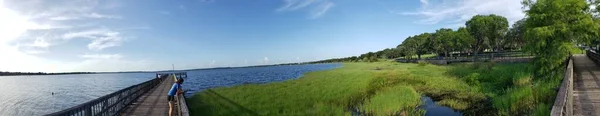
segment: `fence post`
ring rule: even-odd
[[[93,107],[90,106],[84,106],[86,107],[85,112],[85,116],[92,116],[92,112],[91,108]]]
[[[567,63],[568,67],[567,66],[568,70],[567,70],[569,74],[567,75],[570,77],[569,80],[568,92],[567,103],[567,115],[565,116],[572,116],[573,114],[573,64],[574,66],[573,61],[570,56],[568,65]]]

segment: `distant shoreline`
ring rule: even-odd
[[[190,69],[178,70],[171,70],[151,71],[133,71],[113,72],[63,72],[57,73],[37,72],[16,72],[0,71],[0,76],[27,76],[48,75],[63,75],[84,74],[100,74],[121,73],[151,73],[164,72],[181,71],[185,71],[204,70],[225,69],[247,68],[262,67],[278,66],[295,65],[316,64],[329,64],[327,63],[326,63],[306,62],[308,63],[289,63],[283,64],[263,65],[248,66],[238,67],[225,67],[205,68]]]

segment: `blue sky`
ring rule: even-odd
[[[432,32],[440,28],[456,28],[464,25],[465,21],[477,14],[497,14],[507,17],[511,23],[524,17],[519,0],[335,0],[178,0],[172,1],[158,0],[0,0],[0,44],[0,71],[32,71],[55,72],[82,71],[125,71],[142,70],[146,71],[170,69],[173,63],[178,69],[205,68],[231,66],[242,66],[311,61],[359,55],[363,53],[394,47],[401,43],[406,37],[425,32]]]

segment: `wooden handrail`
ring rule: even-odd
[[[185,98],[183,94],[179,95],[180,94],[176,94],[177,100],[176,98],[177,106],[176,104],[177,110],[178,115],[176,116],[189,116],[189,113],[188,108],[186,103]],[[177,75],[172,75],[174,79],[174,80],[176,83],[179,78],[183,78],[181,77],[178,78]]]
[[[90,101],[64,110],[49,114],[47,116],[108,116],[119,115],[119,111],[120,112],[142,95],[151,89],[155,87],[160,84],[160,82],[165,78],[155,78],[148,81],[128,87],[112,93]]]
[[[558,92],[557,91],[557,96],[551,111],[551,116],[572,116],[573,114],[573,61],[570,56],[565,62],[566,63],[567,63],[565,70],[564,77]]]

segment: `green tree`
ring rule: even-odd
[[[514,23],[505,36],[506,42],[504,46],[505,47],[513,49],[520,49],[525,43],[524,35],[525,33],[525,23],[526,19],[524,18]]]
[[[418,59],[421,59],[421,55],[427,52],[428,51],[427,40],[432,35],[428,33],[425,33],[411,37],[408,37],[403,43],[403,45],[405,45],[409,51],[414,53],[417,55]]]
[[[446,54],[445,55],[445,57],[448,57],[449,52],[451,52],[455,46],[454,45],[454,40],[453,42],[454,36],[454,31],[451,29],[446,28],[442,28],[437,30],[436,31],[430,39],[431,46],[432,50],[433,50],[439,54],[442,53]]]
[[[552,72],[562,69],[561,64],[569,54],[569,50],[574,44],[574,42],[583,43],[589,43],[593,37],[598,37],[598,26],[593,17],[588,3],[584,0],[525,0],[523,3],[526,9],[527,18],[525,22],[526,31],[524,36],[526,40],[526,50],[536,56],[533,62],[535,70],[535,77],[544,77],[553,76],[548,74],[557,74]]]
[[[493,14],[489,15],[477,15],[473,17],[473,18],[466,22],[466,26],[468,30],[475,39],[475,43],[473,44],[473,48],[475,55],[474,59],[478,59],[477,58],[478,53],[482,51],[486,48],[490,48],[493,51],[497,51],[502,43],[504,35],[508,29],[508,22],[506,18],[496,15]],[[495,56],[492,54],[492,58]]]
[[[454,35],[454,39],[455,49],[456,49],[461,52],[468,52],[472,47],[475,42],[475,39],[471,35],[467,29],[468,28],[462,27],[457,30],[456,31]]]
[[[410,47],[406,47],[409,45],[403,44],[408,42],[405,42],[409,39],[406,39],[403,43],[397,46],[396,49],[403,55],[405,59],[411,59],[412,56],[417,54],[412,50],[410,50]]]

